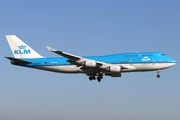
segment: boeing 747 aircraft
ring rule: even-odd
[[[164,53],[160,52],[137,52],[125,53],[115,54],[100,56],[85,56],[83,57],[75,55],[61,51],[53,49],[52,47],[48,46],[47,47],[48,50],[61,56],[63,57],[56,57],[50,58],[44,57],[39,54],[26,44],[17,37],[14,35],[6,35],[7,40],[14,56],[15,57],[5,57],[10,60],[13,65],[16,65],[25,67],[32,68],[49,71],[61,73],[81,73],[85,74],[89,76],[89,80],[96,80],[96,78],[99,83],[103,78],[103,75],[105,75],[113,77],[121,77],[121,73],[128,72],[136,72],[153,71],[157,71],[157,78],[160,78],[160,71],[164,69],[169,68],[175,65],[176,61],[173,59],[165,55]]]

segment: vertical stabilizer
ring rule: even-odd
[[[42,56],[35,51],[25,43],[16,36],[14,35],[6,35],[6,38],[8,42],[13,54],[15,58],[42,58]]]

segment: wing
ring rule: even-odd
[[[80,66],[80,69],[85,73],[88,75],[100,73],[109,73],[107,74],[116,73],[120,73],[121,71],[121,69],[129,69],[130,67],[131,66],[116,65],[103,62],[98,61],[85,58],[84,58],[80,56],[75,55],[68,53],[62,51],[56,50],[53,48],[49,46],[47,46],[47,49],[50,51],[62,56],[69,59],[66,61],[68,62],[75,65]]]
[[[97,73],[95,72],[99,71],[100,66],[102,66],[103,64],[107,64],[103,62],[102,62],[89,59],[81,57],[82,56],[79,56],[68,53],[62,51],[56,50],[53,48],[49,46],[47,46],[47,49],[50,51],[62,56],[69,59],[66,61],[70,63],[78,66],[81,66],[81,68],[79,69],[83,70],[86,74]]]
[[[82,57],[74,55],[61,51],[56,50],[53,48],[49,46],[46,46],[48,50],[62,56],[69,59],[69,60],[73,60],[76,61],[82,59]]]
[[[80,56],[75,55],[68,53],[62,51],[56,50],[53,48],[49,46],[47,46],[47,49],[50,51],[62,56],[69,59],[68,60],[67,62],[69,62],[77,65],[79,62],[81,64],[82,63],[86,60],[89,60],[90,62],[90,59],[87,59]],[[100,66],[104,64],[105,64],[105,63],[98,61],[95,62]]]

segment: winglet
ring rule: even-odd
[[[55,49],[49,46],[46,46],[47,49],[52,52],[57,50],[55,50]]]

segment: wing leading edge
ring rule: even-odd
[[[73,63],[73,62],[78,63],[76,64],[74,65],[76,65],[79,63],[81,63],[86,60],[90,60],[91,59],[87,59],[80,56],[75,55],[61,51],[55,49],[49,46],[46,46],[48,50],[62,56],[69,59],[68,62]],[[102,64],[106,64],[105,63],[97,61],[96,61],[98,65],[99,66],[104,65]]]
[[[71,60],[75,60],[76,61],[81,59],[82,57],[70,54],[62,51],[56,50],[53,48],[49,46],[46,46],[48,50],[62,56]]]

